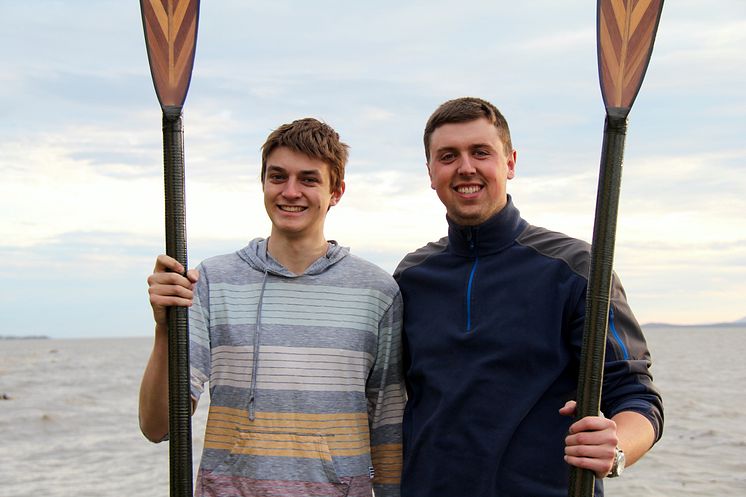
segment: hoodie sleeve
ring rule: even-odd
[[[373,485],[376,497],[398,497],[402,465],[402,418],[406,399],[401,358],[402,301],[398,292],[379,323],[376,359],[366,385],[372,462],[373,468]]]
[[[200,265],[196,268],[200,274],[200,278],[197,282],[192,305],[189,309],[190,362],[190,388],[192,397],[196,404],[204,390],[204,386],[210,376],[210,367],[209,306],[209,287],[208,276],[204,267]]]

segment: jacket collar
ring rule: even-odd
[[[527,227],[527,222],[521,218],[519,211],[514,205],[509,194],[507,202],[504,208],[480,225],[472,226],[462,226],[457,224],[446,215],[449,226],[448,234],[450,250],[459,256],[482,256],[498,252],[513,244],[515,239]]]

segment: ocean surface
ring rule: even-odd
[[[56,340],[0,340],[0,497],[118,497],[125,496],[160,497],[168,496],[168,443],[151,444],[138,432],[137,401],[140,378],[151,348],[151,338]],[[746,328],[652,328],[645,331],[654,359],[654,378],[664,393],[666,424],[663,438],[641,462],[629,468],[620,479],[606,481],[607,496],[695,496],[744,497],[746,493]],[[200,405],[193,421],[195,466],[200,456],[207,404]]]

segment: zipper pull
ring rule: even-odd
[[[475,240],[476,236],[475,229],[476,228],[470,227],[467,230],[466,237],[470,250],[474,251],[475,247]]]

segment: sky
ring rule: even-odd
[[[202,1],[193,77],[184,108],[188,250],[190,267],[207,257],[233,251],[269,231],[259,183],[260,147],[270,130],[295,118],[313,116],[331,124],[351,147],[344,198],[327,216],[326,235],[391,272],[406,253],[446,234],[445,211],[428,183],[422,147],[422,130],[429,115],[443,100],[476,95],[495,103],[507,117],[518,156],[516,175],[507,189],[528,222],[591,241],[604,116],[596,65],[595,2],[577,0],[516,2],[431,0],[359,2],[325,0],[315,1]],[[153,327],[145,283],[157,254],[165,252],[161,113],[150,77],[138,1],[0,1],[0,335],[44,335],[61,338],[151,335]],[[732,321],[746,316],[746,4],[740,0],[679,0],[666,2],[647,76],[629,117],[614,261],[638,321],[686,324]]]

